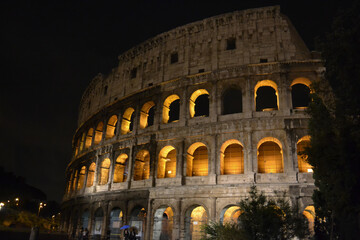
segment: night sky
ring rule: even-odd
[[[93,77],[100,73],[106,74],[118,64],[117,56],[128,49],[157,34],[191,22],[223,13],[250,8],[280,4],[282,13],[288,16],[310,49],[314,49],[314,37],[321,35],[330,30],[331,20],[338,7],[336,3],[324,0],[282,1],[246,1],[242,0],[232,1],[150,1],[99,0],[67,1],[54,0],[40,1],[28,1],[4,0],[0,2],[1,32],[1,63],[0,112],[1,154],[0,165],[19,176],[25,177],[28,183],[44,191],[50,200],[61,201],[65,184],[65,169],[71,158],[71,140],[77,126],[78,106],[83,92]]]

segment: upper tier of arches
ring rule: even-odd
[[[139,105],[127,104],[128,106],[118,112],[111,111],[109,116],[90,124],[88,128],[82,127],[77,133],[75,138],[74,153],[74,157],[77,157],[80,153],[87,152],[89,148],[98,145],[103,141],[132,133],[134,129],[146,129],[158,124],[163,125],[180,121],[180,119],[188,119],[208,118],[214,112],[211,112],[211,104],[215,103],[217,98],[212,87],[204,84],[203,88],[195,88],[190,92],[187,99],[176,93],[168,93],[162,101],[158,96],[154,96],[154,99],[150,99]],[[244,111],[261,112],[278,111],[288,107],[292,111],[296,111],[306,109],[310,103],[311,81],[307,78],[301,77],[293,80],[288,88],[288,94],[281,92],[286,96],[282,96],[277,83],[271,80],[261,80],[256,83],[253,89],[253,106],[249,108],[245,103],[249,103],[249,95],[243,93],[241,85],[232,84],[224,88],[218,101],[220,106],[220,115],[227,115],[244,113]],[[189,110],[181,111],[182,106]]]

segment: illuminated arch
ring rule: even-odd
[[[121,226],[123,226],[124,220],[124,216],[123,212],[120,208],[116,207],[111,210],[109,219],[110,239],[120,239],[121,234],[122,232],[120,229]]]
[[[119,155],[115,162],[114,175],[113,180],[115,183],[124,182],[126,181],[127,177],[127,171],[128,155],[124,153],[120,155]]]
[[[85,149],[89,148],[91,146],[92,142],[93,135],[94,129],[92,128],[90,128],[87,133],[85,141]]]
[[[194,91],[191,96],[190,98],[189,105],[189,109],[191,118],[193,118],[193,117],[202,115],[204,114],[200,114],[196,113],[196,101],[198,98],[199,97],[203,95],[207,95],[209,98],[209,94],[207,90],[203,89],[199,89],[195,91]],[[207,109],[207,115],[208,117],[209,107],[209,102],[207,102],[208,106],[202,106],[208,108],[204,110],[206,111]],[[204,115],[206,115],[205,113]]]
[[[142,237],[142,240],[145,233],[145,228],[146,224],[145,224],[147,213],[144,207],[138,205],[133,208],[130,213],[130,218],[128,224],[131,226],[136,226],[137,230],[138,230],[137,235]]]
[[[159,207],[155,212],[154,216],[153,233],[153,238],[151,239],[172,239],[173,221],[174,214],[172,208],[170,207]]]
[[[226,207],[221,211],[220,217],[220,221],[222,224],[231,223],[238,223],[238,219],[241,213],[241,210],[239,206],[234,205],[230,205]]]
[[[112,115],[108,121],[106,131],[106,139],[109,139],[115,136],[116,132],[116,124],[118,119],[116,115]]]
[[[72,191],[73,193],[76,189],[77,180],[79,172],[79,170],[74,170],[73,174],[72,185]]]
[[[206,209],[202,206],[197,205],[199,206],[194,206],[188,209],[185,214],[185,228],[186,236],[191,236],[191,238],[189,239],[195,240],[199,240],[203,238],[204,237],[204,233],[202,229],[202,226],[208,222],[208,215]]]
[[[130,107],[131,108],[127,108],[124,113],[122,119],[121,130],[121,134],[123,135],[128,133],[132,131],[133,119],[133,117],[134,109]]]
[[[76,142],[75,152],[75,156],[77,156],[79,152],[80,138],[78,138]]]
[[[283,171],[283,164],[282,147],[281,143],[278,139],[270,137],[267,137],[259,141],[257,148],[258,170],[259,173],[282,173]]]
[[[100,236],[102,232],[103,223],[104,213],[103,209],[100,207],[95,211],[94,216],[94,220],[92,222],[92,235],[95,235],[96,238],[100,238]]]
[[[86,172],[86,168],[87,167],[83,166],[80,171],[79,174],[78,180],[77,189],[78,190],[82,189],[84,185],[85,176]]]
[[[96,164],[94,161],[89,167],[87,174],[87,180],[86,187],[90,187],[93,186],[95,176]]]
[[[98,179],[99,185],[104,185],[108,183],[109,179],[109,174],[111,162],[109,158],[107,158],[103,160],[100,166],[99,177],[99,181]]]
[[[236,174],[240,174],[244,173],[244,161],[243,146],[240,142],[240,141],[233,139],[224,142],[220,150],[220,174],[225,175]]]
[[[310,136],[303,136],[297,143],[297,154],[298,166],[299,172],[313,172],[312,167],[307,161],[308,157],[304,152],[306,147],[309,147],[310,145]]]
[[[175,104],[175,100],[178,104],[175,105],[179,105],[179,103],[180,99],[178,95],[173,94],[173,95],[168,96],[165,100],[163,106],[163,112],[162,117],[163,115],[163,123],[173,122],[179,120],[179,106],[172,106]]]
[[[242,111],[242,92],[241,88],[230,87],[223,93],[222,98],[222,114],[224,115],[237,113],[241,113]]]
[[[311,84],[312,84],[310,80],[307,78],[299,77],[301,78],[297,78],[293,80],[290,86],[291,87],[297,84],[302,84],[306,85],[309,89],[311,88]]]
[[[99,144],[101,142],[103,133],[103,124],[104,126],[103,122],[99,122],[97,126],[95,131],[94,144],[95,145]]]
[[[143,180],[149,179],[150,173],[150,156],[149,151],[145,150],[142,150],[137,153],[134,166],[134,181]]]
[[[153,125],[154,117],[154,109],[155,103],[152,101],[148,101],[150,102],[145,103],[141,109],[140,114],[140,128],[143,129],[149,126]]]
[[[80,144],[79,148],[79,152],[81,152],[83,150],[84,146],[85,137],[85,133],[84,132],[81,136]]]
[[[207,176],[208,174],[208,150],[205,144],[200,142],[197,142],[193,144],[188,148],[186,171],[187,176]]]
[[[312,235],[314,234],[314,221],[316,216],[315,211],[315,210],[314,206],[307,206],[303,212],[303,215],[307,218],[308,222],[308,224],[309,230]]]
[[[257,83],[254,89],[254,98],[256,111],[265,111],[278,110],[279,108],[279,97],[277,84],[271,80],[262,80]],[[260,90],[270,91],[269,93],[259,94],[258,91],[261,87],[262,89]],[[271,89],[268,88],[272,88],[275,92],[273,93],[276,95],[271,96]]]
[[[162,148],[159,154],[158,165],[157,178],[172,178],[176,176],[176,149],[172,146],[164,146],[166,147]]]

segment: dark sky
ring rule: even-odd
[[[56,0],[38,1],[26,1],[4,0],[0,2],[1,34],[1,60],[0,115],[1,139],[0,148],[1,154],[0,165],[19,176],[25,177],[28,183],[43,190],[47,195],[49,200],[61,201],[64,189],[65,169],[71,158],[71,140],[77,125],[77,110],[82,93],[92,78],[100,72],[106,74],[117,65],[117,56],[133,46],[160,33],[191,22],[223,13],[250,8],[279,4],[283,13],[288,16],[310,49],[314,49],[313,38],[330,30],[330,23],[337,7],[336,3],[324,0],[282,1],[258,1],[254,0],[220,1],[150,1],[101,0],[65,1]]]

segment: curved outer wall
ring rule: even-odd
[[[108,76],[98,75],[91,82],[83,95],[80,105],[78,126],[73,142],[74,153],[66,173],[68,184],[62,206],[62,228],[70,234],[83,225],[82,213],[89,211],[88,229],[93,233],[96,209],[101,208],[104,215],[100,234],[105,237],[110,225],[111,211],[117,206],[123,213],[123,224],[129,223],[134,209],[143,208],[143,239],[157,239],[155,214],[158,209],[171,207],[173,214],[171,239],[187,239],[189,211],[197,206],[204,206],[209,220],[219,221],[226,207],[235,205],[246,196],[250,187],[254,184],[268,195],[273,195],[273,190],[285,190],[292,201],[297,201],[303,209],[312,204],[311,196],[314,188],[312,174],[299,172],[297,156],[297,142],[307,134],[308,117],[303,110],[293,108],[291,87],[294,81],[313,82],[319,79],[323,68],[320,60],[314,59],[288,19],[280,13],[280,8],[276,6],[235,12],[217,16],[176,28],[148,40],[119,56],[119,64]],[[258,167],[258,154],[262,139],[275,138],[281,148],[283,171],[278,173],[260,173]],[[228,140],[235,140],[241,143],[243,158],[243,174],[224,174],[222,167],[222,145]],[[268,111],[256,111],[257,86],[264,80],[271,80],[276,86],[278,110]],[[208,176],[190,176],[188,159],[194,142],[206,145],[208,157]],[[176,176],[169,178],[159,178],[159,155],[165,146],[172,146],[176,151]],[[199,89],[205,89],[209,95],[209,116],[191,117],[191,95]],[[224,94],[229,87],[241,90],[242,112],[224,115]],[[178,121],[164,124],[164,101],[174,93],[180,98],[180,112]],[[144,180],[134,180],[134,166],[140,150],[149,151],[149,178]],[[125,153],[128,157],[126,181],[115,183],[114,178],[116,159]],[[151,101],[155,104],[154,125],[144,128],[140,127],[143,104]],[[79,177],[74,180],[75,172],[85,166],[85,183],[87,182],[89,167],[92,162],[96,164],[93,187],[84,185],[77,189]],[[85,144],[80,138],[91,129],[95,129],[100,121],[104,123],[101,142],[94,145],[94,132],[90,135],[89,146],[81,147],[76,143]],[[129,107],[134,108],[133,130],[122,135],[123,115]],[[100,184],[100,166],[105,158],[110,159],[108,183]],[[106,139],[107,122],[112,115],[117,115],[114,138]],[[175,52],[178,61],[171,60]]]

